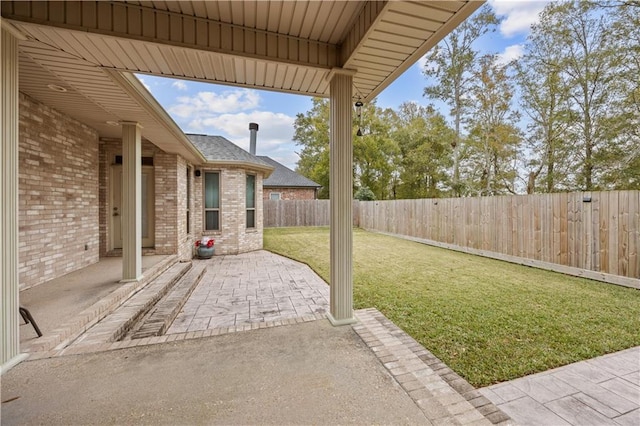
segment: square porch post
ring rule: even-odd
[[[330,240],[330,311],[328,318],[333,325],[344,325],[356,322],[353,313],[352,251],[352,225],[353,221],[352,212],[352,143],[352,83],[354,71],[345,69],[333,69],[329,77],[330,83]]]
[[[0,106],[1,124],[0,173],[0,197],[2,201],[0,209],[0,269],[2,310],[0,320],[0,373],[4,373],[25,358],[27,354],[20,354],[19,307],[19,275],[18,258],[19,254],[18,233],[18,160],[19,138],[19,96],[18,73],[18,37],[5,23],[0,21],[1,30],[0,41],[0,90],[1,102]]]
[[[141,205],[141,126],[136,122],[130,122],[122,121],[122,127],[123,161],[122,190],[122,232],[123,254],[123,282],[139,281],[142,277],[142,233],[141,228],[142,222]]]

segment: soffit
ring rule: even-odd
[[[27,36],[100,67],[123,71],[144,73],[317,96],[328,96],[329,87],[326,78],[334,67],[354,69],[354,96],[369,101],[483,3],[472,1],[416,1],[412,2],[342,1],[179,1],[146,1],[98,2],[79,2],[2,2],[2,14]]]
[[[101,138],[121,138],[122,132],[120,125],[111,125],[123,121],[135,121],[141,123],[143,136],[164,151],[170,153],[181,154],[191,162],[200,163],[203,159],[179,128],[151,96],[137,79],[132,75],[109,72],[81,59],[72,56],[65,52],[35,41],[22,41],[20,45],[19,58],[19,86],[21,91],[43,103],[95,129]],[[64,92],[52,90],[49,85],[65,88]]]

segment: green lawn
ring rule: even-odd
[[[354,303],[356,309],[375,307],[476,387],[484,386],[635,346],[640,344],[640,291],[432,247],[401,239],[354,229]],[[328,282],[329,278],[329,228],[270,228],[264,230],[264,248],[306,263]]]

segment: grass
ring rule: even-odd
[[[401,239],[354,229],[354,305],[355,309],[375,307],[477,388],[635,346],[640,345],[640,291],[433,247]],[[264,231],[264,248],[308,264],[329,283],[329,228],[271,228]]]

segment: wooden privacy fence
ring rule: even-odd
[[[328,226],[330,223],[330,205],[329,200],[264,200],[264,227],[280,227],[303,226]]]
[[[354,202],[354,225],[370,230],[400,235],[440,243],[444,246],[457,247],[478,254],[494,253],[499,255],[531,260],[523,263],[539,266],[535,262],[559,265],[634,279],[630,286],[640,287],[640,260],[638,252],[640,246],[640,191],[610,191],[468,198],[405,200]],[[301,226],[329,226],[329,200],[290,201],[269,201],[264,202],[264,227]]]
[[[640,278],[640,259],[638,255],[640,235],[640,191],[611,191],[469,198],[405,200],[362,202],[360,208],[359,226],[365,229],[403,235],[478,250],[631,278]]]
[[[264,219],[264,227],[284,227],[307,226],[330,226],[330,200],[265,200],[263,209]],[[359,202],[354,200],[353,205],[354,226],[357,226],[359,206]]]

